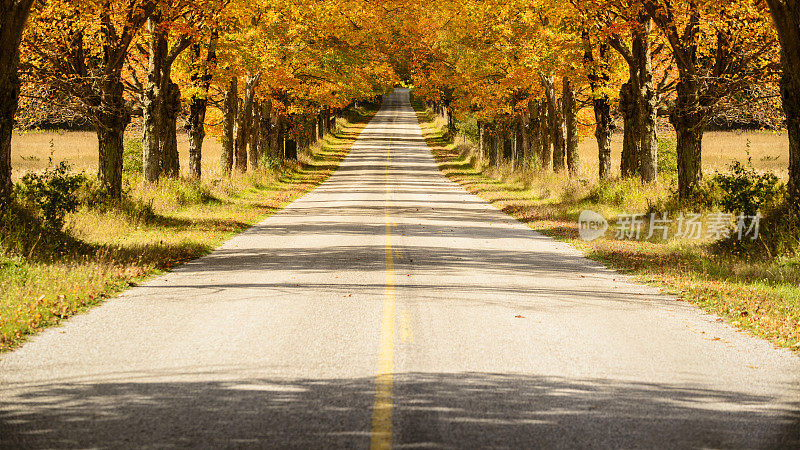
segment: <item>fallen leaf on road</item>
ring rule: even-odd
[[[525,318],[524,316],[520,315],[516,315],[515,318]]]

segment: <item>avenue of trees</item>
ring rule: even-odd
[[[356,100],[373,99],[394,83],[393,71],[377,44],[386,38],[376,34],[366,26],[382,19],[360,2],[284,0],[259,2],[192,0],[46,0],[35,2],[4,1],[2,19],[2,168],[0,176],[3,197],[10,195],[10,141],[18,100],[74,112],[89,121],[98,136],[98,177],[103,189],[112,199],[121,196],[124,134],[133,116],[142,115],[143,181],[153,183],[161,177],[177,177],[180,173],[176,133],[179,128],[185,128],[190,141],[188,174],[198,179],[201,175],[202,143],[210,130],[223,140],[222,173],[247,172],[270,158],[296,158],[297,151],[331,130],[342,109]],[[343,7],[349,14],[337,13]]]
[[[533,159],[546,170],[577,172],[579,165],[577,146],[579,135],[593,133],[598,140],[599,178],[611,176],[610,145],[616,111],[623,120],[624,136],[620,173],[623,177],[638,176],[647,183],[658,179],[658,117],[667,117],[677,136],[678,191],[681,198],[689,198],[701,182],[702,137],[707,125],[722,114],[782,98],[791,143],[789,192],[796,197],[800,189],[796,127],[798,94],[795,62],[800,56],[797,2],[745,0],[708,1],[700,0],[599,0],[555,2],[541,1],[466,1],[457,15],[455,6],[444,8],[431,20],[438,25],[433,50],[421,57],[415,69],[414,81],[423,97],[448,119],[454,115],[472,115],[479,119],[479,149],[490,162],[503,158],[517,165]],[[428,34],[432,24],[417,29],[420,35]]]
[[[414,84],[416,92],[455,127],[457,116],[477,117],[479,150],[491,162],[506,160],[519,165],[535,161],[542,170],[577,172],[580,166],[577,148],[581,135],[597,136],[600,179],[611,177],[611,140],[617,112],[622,119],[624,138],[620,175],[652,182],[658,178],[658,118],[667,117],[677,136],[678,193],[688,199],[701,182],[702,133],[715,117],[748,104],[781,99],[790,143],[788,191],[794,199],[800,198],[800,0],[439,0],[431,3],[406,0],[258,0],[250,2],[235,0],[0,0],[0,198],[11,193],[10,141],[20,93],[72,109],[92,121],[99,143],[99,180],[112,198],[121,194],[123,135],[133,115],[142,115],[144,181],[179,175],[175,130],[181,125],[190,136],[190,176],[201,176],[202,143],[209,129],[223,141],[222,173],[256,168],[266,158],[290,158],[332,126],[334,114],[352,102],[377,97],[401,79]]]

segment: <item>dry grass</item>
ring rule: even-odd
[[[703,169],[707,174],[716,171],[725,171],[728,165],[735,160],[745,161],[749,150],[753,165],[758,170],[772,172],[784,179],[788,179],[788,138],[786,132],[753,131],[739,132],[719,131],[705,133],[703,144]],[[586,137],[579,146],[579,152],[583,167],[582,176],[589,179],[597,178],[598,166],[597,143],[595,137]],[[620,163],[623,133],[615,133],[612,142],[612,170],[618,174]],[[674,134],[663,133],[662,138],[674,140]]]
[[[104,208],[86,208],[68,217],[66,234],[58,236],[59,241],[49,247],[58,251],[32,251],[24,256],[0,252],[0,351],[7,350],[19,344],[30,334],[94,305],[134,283],[207,253],[234,234],[261,220],[312,189],[334,172],[370,116],[365,112],[356,123],[343,123],[335,136],[328,136],[308,154],[302,154],[298,162],[276,170],[265,170],[232,176],[228,179],[197,182],[181,180],[164,180],[157,186],[146,187],[134,182],[128,199],[119,204]]]
[[[26,172],[41,170],[47,167],[49,158],[51,154],[54,161],[66,161],[71,164],[76,171],[84,171],[88,173],[96,173],[98,162],[98,146],[96,133],[91,131],[67,131],[59,130],[35,131],[15,132],[12,139],[12,157],[13,177],[19,180]],[[203,173],[210,178],[219,177],[219,162],[222,150],[220,142],[210,135],[204,140],[202,165]],[[188,162],[188,136],[183,132],[178,131],[178,148],[182,173],[187,174]],[[127,131],[126,138],[140,138],[138,131]]]
[[[613,231],[603,238],[590,242],[580,241],[578,231],[578,216],[583,209],[598,211],[612,223],[622,211],[641,212],[666,200],[670,194],[663,184],[644,184],[638,180],[614,180],[601,185],[589,178],[571,179],[567,175],[518,170],[508,166],[486,167],[485,162],[473,158],[472,143],[444,140],[442,131],[444,124],[427,113],[418,111],[424,134],[444,174],[467,189],[536,230],[573,245],[593,258],[680,297],[724,318],[733,325],[770,340],[776,345],[800,351],[800,258],[769,260],[748,260],[717,254],[710,250],[710,242],[679,240],[657,241],[619,240],[613,238]]]

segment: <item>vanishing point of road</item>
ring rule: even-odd
[[[753,448],[800,447],[800,357],[735,330],[695,308],[589,261],[569,246],[540,235],[444,178],[427,148],[405,89],[388,96],[335,175],[309,194],[205,256],[153,280],[37,336],[16,351],[0,356],[0,447],[19,448],[193,447],[362,448],[406,447],[411,448]]]

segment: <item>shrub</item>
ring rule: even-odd
[[[693,207],[698,207],[703,211],[717,210],[720,206],[723,198],[726,194],[723,190],[715,177],[704,177],[696,187],[689,202]],[[677,200],[679,196],[676,185],[673,195],[676,199],[676,203],[681,204]]]
[[[464,137],[467,140],[473,142],[477,142],[478,138],[479,132],[477,124],[477,120],[469,116],[466,121],[457,121],[456,125],[457,133]]]
[[[1,205],[0,212],[0,254],[9,257],[21,256],[23,257],[44,256],[51,258],[59,254],[63,249],[67,241],[66,236],[59,230],[44,227],[42,218],[34,208],[21,204],[15,199]],[[8,266],[0,268],[7,270]]]
[[[184,206],[196,204],[205,204],[216,200],[210,191],[209,188],[197,181],[191,182],[186,182],[181,180],[177,180],[172,184],[164,189],[166,192],[171,192],[174,197],[174,201],[177,206]]]
[[[787,255],[797,255],[800,250],[800,234],[797,233],[800,228],[800,207],[785,200],[775,206],[768,209],[764,212],[764,217],[760,231],[760,237],[762,242],[769,252],[769,257],[777,257]]]
[[[791,204],[785,199],[772,206],[765,207],[759,228],[758,238],[754,240],[748,238],[740,240],[735,234],[714,244],[711,249],[718,253],[727,254],[747,259],[766,260],[796,256],[800,250],[800,236],[797,231],[800,227],[800,210],[797,205]]]
[[[270,155],[266,152],[261,155],[260,166],[268,170],[276,170],[281,166],[282,162],[278,157]]]
[[[659,139],[658,158],[658,173],[673,175],[677,174],[677,154],[676,141],[673,139]]]
[[[777,176],[771,173],[759,173],[752,166],[749,156],[747,166],[738,161],[736,161],[729,165],[730,173],[716,173],[712,181],[719,186],[722,192],[720,205],[726,212],[737,213],[742,213],[746,215],[754,215],[765,206],[773,204],[783,196],[784,187]]]
[[[125,173],[132,174],[141,175],[143,172],[142,147],[142,139],[139,138],[126,140],[123,155],[123,169]]]
[[[71,174],[71,167],[63,161],[57,165],[48,167],[43,173],[30,173],[25,175],[15,187],[17,197],[24,203],[36,209],[41,216],[46,227],[57,230],[62,228],[66,214],[75,212],[80,204],[79,189],[86,183],[87,179],[83,173],[79,174]]]
[[[587,198],[590,202],[621,207],[629,207],[633,201],[641,196],[643,190],[642,182],[638,177],[627,178],[614,180],[604,180],[592,188]]]

